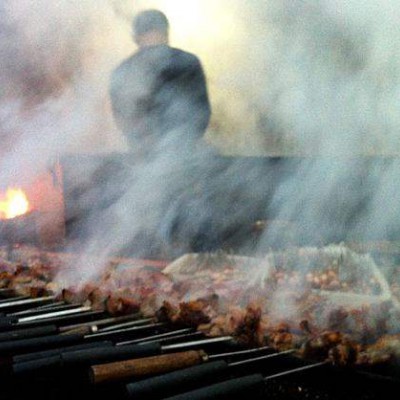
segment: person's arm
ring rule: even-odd
[[[159,104],[164,104],[166,108],[166,112],[163,116],[164,120],[164,126],[178,129],[183,139],[194,140],[201,138],[204,134],[210,121],[211,111],[205,75],[201,64],[197,57],[188,53],[180,53],[180,55],[173,59],[162,78],[162,90],[156,90],[159,100]]]
[[[124,120],[126,120],[126,116],[124,119],[123,110],[124,104],[123,106],[121,99],[121,93],[119,71],[115,70],[111,76],[109,88],[109,95],[111,106],[112,113],[114,121],[118,129],[122,132],[126,133],[126,121],[124,124]]]
[[[139,141],[147,140],[146,137],[149,136],[149,120],[148,116],[149,112],[148,99],[143,94],[141,89],[142,81],[133,79],[136,74],[133,66],[123,64],[113,72],[111,76],[109,88],[109,94],[111,102],[111,107],[114,120],[117,127],[126,137],[130,146],[134,147],[138,146]]]
[[[208,127],[211,115],[211,109],[206,80],[203,68],[199,60],[196,59],[187,78],[189,94],[188,98],[190,102],[193,113],[192,117],[195,130],[201,135],[203,135]]]
[[[204,133],[208,127],[211,115],[211,108],[208,93],[207,85],[205,76],[202,65],[198,62],[195,75],[193,82],[194,89],[194,93],[193,102],[197,105],[196,120],[195,122],[198,130]]]

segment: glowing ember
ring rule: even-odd
[[[26,213],[30,210],[29,202],[23,190],[15,188],[8,188],[5,195],[0,195],[0,219],[10,219],[22,215]]]

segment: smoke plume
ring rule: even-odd
[[[149,1],[106,0],[18,1],[3,0],[0,10],[1,27],[0,34],[1,84],[0,122],[1,156],[0,185],[5,186],[16,180],[29,181],[58,159],[72,153],[125,153],[128,146],[111,118],[108,96],[109,75],[113,68],[135,50],[130,27],[132,16],[140,9],[152,7],[163,9],[171,21],[172,45],[198,54],[205,67],[213,109],[213,118],[205,139],[221,152],[231,155],[284,155],[301,157],[278,182],[255,167],[243,167],[243,161],[224,163],[217,162],[211,148],[194,154],[165,151],[167,143],[161,143],[159,156],[150,162],[126,166],[126,175],[117,179],[104,177],[103,193],[88,191],[86,201],[88,205],[100,198],[112,199],[101,214],[87,215],[87,252],[105,257],[133,245],[149,242],[142,232],[151,237],[157,250],[184,243],[178,252],[190,249],[194,239],[206,235],[218,248],[217,233],[235,230],[241,221],[250,221],[268,213],[276,219],[296,222],[298,237],[328,242],[348,239],[389,238],[396,234],[399,189],[397,159],[386,158],[377,163],[372,156],[397,154],[400,145],[398,104],[399,92],[399,42],[398,7],[394,0],[380,1],[309,0]],[[279,225],[266,231],[263,247],[282,243],[284,233]],[[75,176],[77,188],[91,178],[90,170],[85,177]],[[257,185],[270,180],[272,185]]]

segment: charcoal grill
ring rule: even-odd
[[[366,371],[334,366],[325,362],[309,361],[299,358],[294,350],[278,352],[270,348],[245,348],[232,337],[207,338],[204,334],[191,327],[179,326],[134,314],[115,317],[82,304],[67,304],[50,295],[40,297],[18,296],[8,289],[0,290],[0,374],[4,383],[0,398],[15,399],[31,397],[49,399],[69,399],[74,397],[128,399],[224,399],[243,398],[302,399],[378,399],[400,389],[400,374],[394,369],[390,371]],[[181,260],[170,265],[164,272],[185,272]],[[381,302],[389,298],[387,288],[383,287],[379,296],[369,297],[374,302]],[[147,261],[143,261],[138,264],[145,265]]]
[[[15,217],[11,219],[0,219],[0,243],[8,245],[11,243],[22,243],[39,244],[40,242],[39,232],[37,226],[38,212],[33,210],[25,214],[20,216]]]
[[[33,299],[7,297],[0,304],[8,304],[0,320],[0,371],[4,382],[1,398],[8,399],[30,398],[57,399],[68,399],[84,395],[88,398],[141,399],[237,399],[250,397],[254,399],[378,399],[400,389],[400,381],[394,376],[383,376],[353,369],[344,369],[322,362],[313,362],[300,359],[291,350],[278,353],[270,348],[243,348],[231,337],[208,338],[191,328],[176,327],[134,314],[121,317],[113,317],[103,312],[97,312],[81,305],[65,305],[53,298]],[[30,316],[29,323],[20,323]],[[157,363],[161,359],[162,369]],[[13,310],[13,302],[18,311]]]

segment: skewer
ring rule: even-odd
[[[145,357],[158,356],[169,353],[174,349],[170,346],[163,346],[157,342],[145,344],[137,344],[121,346],[109,346],[93,348],[86,350],[59,352],[55,354],[52,352],[49,357],[37,360],[30,358],[29,359],[18,363],[13,366],[13,370],[15,374],[26,374],[50,371],[54,371],[57,368],[61,369],[67,366],[88,366],[101,363],[117,363],[117,361],[134,360]],[[181,349],[193,351],[197,348],[204,347],[217,343],[221,343],[220,337],[209,339],[183,343]],[[231,341],[232,337],[227,337],[224,341]]]
[[[22,324],[45,319],[49,319],[54,317],[58,317],[65,316],[73,314],[86,312],[88,311],[92,311],[92,308],[88,306],[81,306],[81,307],[70,309],[58,311],[50,312],[48,313],[31,316],[19,318],[17,324]]]
[[[54,348],[62,346],[77,344],[82,342],[84,335],[80,334],[71,334],[69,335],[53,335],[49,336],[37,337],[26,339],[13,340],[4,342],[0,342],[0,355],[6,356],[30,352],[37,349],[47,349]]]
[[[37,310],[42,310],[55,307],[56,306],[60,306],[65,304],[66,305],[75,306],[79,306],[79,304],[66,304],[63,300],[56,302],[49,303],[51,304],[47,304],[40,306],[36,307]],[[29,311],[28,309],[27,311]]]
[[[172,344],[163,346],[163,350],[166,351],[175,351],[184,349],[189,347],[193,349],[196,348],[200,348],[206,345],[210,345],[224,343],[232,343],[234,340],[234,338],[230,336],[224,336],[220,337],[210,338],[207,339],[196,341],[180,343]]]
[[[0,299],[0,307],[3,304],[8,304],[6,303],[12,304],[13,302],[17,302],[23,300],[31,298],[28,296],[17,296],[19,297],[14,297],[10,298]]]
[[[53,320],[55,313],[51,312],[43,315],[43,322],[48,324],[32,325],[26,326],[18,320],[6,319],[10,329],[4,332],[0,332],[0,354],[10,354],[13,348],[16,354],[32,351],[36,349],[44,349],[55,346],[51,343],[57,344],[58,339],[63,343],[63,339],[59,339],[59,336],[69,336],[73,338],[77,341],[107,339],[116,339],[127,333],[139,335],[143,332],[163,326],[163,324],[148,324],[149,319],[135,320],[129,322],[130,328],[124,330],[118,329],[113,330],[111,329],[98,336],[95,334],[90,334],[98,328],[93,323],[103,324],[121,320],[120,318],[110,318],[68,326],[62,329],[56,324],[49,324],[48,321]],[[78,312],[80,314],[73,314],[74,319],[78,315],[81,317],[86,317],[98,316],[97,312],[85,311],[91,308],[81,308]],[[63,314],[66,312],[56,314],[62,318],[72,317]],[[138,315],[132,315],[128,318],[137,318]],[[65,339],[65,345],[69,345],[69,340]],[[45,336],[49,339],[47,344]],[[120,328],[119,324],[116,328]]]
[[[46,324],[55,324],[58,326],[66,325],[67,324],[71,325],[72,323],[76,324],[80,321],[88,322],[92,319],[97,319],[105,314],[104,311],[87,311],[83,312],[75,313],[67,315],[59,315],[54,317],[50,317],[43,319],[38,319],[27,322],[18,322],[18,324],[12,325],[10,329],[21,326],[25,327],[30,326],[31,327]]]
[[[20,297],[15,299],[0,303],[0,310],[5,310],[11,308],[15,308],[23,306],[28,306],[33,304],[49,302],[54,300],[56,298],[53,296],[45,296],[47,297],[33,298],[20,298]]]
[[[263,379],[264,383],[270,380],[273,380],[295,374],[310,370],[311,369],[319,368],[326,365],[328,365],[331,363],[328,361],[321,361],[323,362],[319,362],[315,363],[289,370],[290,371],[285,371],[272,375],[268,376]]]
[[[141,378],[155,374],[161,374],[175,370],[203,363],[207,357],[206,353],[201,350],[191,350],[184,352],[172,353],[149,357],[118,362],[95,365],[89,369],[90,379],[91,383],[95,385],[103,383],[107,383],[119,381],[134,377]]]
[[[152,330],[158,328],[164,327],[168,324],[164,323],[149,323],[151,324],[138,325],[140,326],[135,326],[125,329],[118,329],[111,331],[94,333],[92,334],[85,335],[84,339],[94,339],[111,337],[115,337],[119,335],[123,336],[127,334],[133,333],[139,333],[142,331]]]
[[[221,382],[167,398],[169,400],[191,400],[224,399],[232,397],[233,398],[241,398],[241,396],[249,396],[261,398],[264,391],[266,382],[293,375],[300,374],[306,371],[323,367],[329,364],[329,362],[324,361],[285,371],[272,375],[264,377],[262,374],[255,374],[239,377]]]
[[[106,327],[102,328],[98,328],[98,332],[101,333],[114,331],[125,328],[129,328],[135,326],[152,322],[154,318],[145,318],[147,319],[136,320],[113,325]]]
[[[190,333],[194,332],[192,328],[184,328],[186,329],[177,330],[155,335],[149,337],[132,340],[117,343],[116,345],[119,346],[144,343],[159,342],[161,338],[162,339],[166,338],[169,339],[179,337],[187,337],[189,333]]]
[[[78,328],[89,326],[96,326],[97,330],[101,327],[110,325],[124,321],[133,320],[138,320],[142,317],[140,313],[135,313],[137,314],[131,314],[118,317],[109,317],[101,319],[88,322],[84,322],[76,324],[60,327],[61,332],[65,331],[69,331]]]
[[[198,331],[194,331],[196,332],[185,334],[180,334],[175,336],[167,337],[156,339],[148,339],[150,338],[138,339],[143,341],[136,343],[141,345],[155,343],[153,342],[164,343],[169,343],[171,344],[177,342],[190,340],[204,338],[204,333]],[[121,343],[117,343],[118,346]]]
[[[130,383],[126,385],[126,391],[129,398],[144,398],[159,399],[176,394],[177,390],[182,391],[189,391],[194,389],[201,385],[208,385],[230,376],[235,368],[253,364],[262,360],[266,360],[287,355],[293,353],[293,350],[265,355],[260,357],[247,359],[240,361],[229,363],[220,358],[229,358],[246,354],[251,354],[257,351],[265,351],[269,348],[261,348],[257,349],[253,349],[209,356],[209,360],[217,360],[180,370],[171,372],[163,375],[149,378],[136,382]]]
[[[73,309],[78,311],[70,314],[62,312],[51,315],[48,314],[55,312],[54,309],[44,309],[43,313],[37,314],[38,318],[31,318],[27,319],[23,318],[18,319],[17,316],[4,316],[0,317],[0,331],[9,331],[27,329],[45,325],[56,325],[60,333],[67,333],[80,332],[93,333],[97,332],[99,327],[111,326],[117,322],[128,321],[140,321],[141,314],[132,314],[119,317],[110,317],[104,318],[105,315],[104,311],[82,311],[82,307],[76,307],[75,304]],[[63,311],[62,307],[59,311]],[[147,318],[145,322],[149,322]],[[99,319],[100,316],[104,317]]]
[[[80,308],[68,309],[66,310],[62,309],[59,311],[47,310],[43,313],[36,314],[26,317],[18,318],[14,316],[8,316],[0,317],[0,331],[11,331],[23,328],[34,327],[36,326],[54,324],[58,326],[68,322],[79,320],[83,318],[89,320],[93,317],[104,314],[104,311],[91,311],[91,308],[87,307],[78,307]]]
[[[204,363],[208,363],[213,357],[213,355],[209,355],[203,350],[194,350],[202,341],[198,341],[195,345],[193,341],[188,347],[190,350],[184,352],[163,354],[158,356],[149,357],[140,359],[134,359],[118,362],[94,365],[90,369],[92,384],[108,383],[133,378],[141,378],[158,373],[164,373],[174,371],[178,369],[182,369]],[[254,363],[271,358],[286,355],[293,352],[293,350],[284,352],[266,355],[252,359],[237,362],[229,364],[225,362],[227,368],[233,368],[247,364]],[[235,356],[236,352],[232,352],[229,356]],[[164,351],[167,346],[161,346]],[[189,342],[182,345],[189,345]]]
[[[62,347],[41,351],[36,351],[29,353],[20,354],[12,357],[12,364],[22,363],[59,355],[63,353],[69,352],[78,351],[100,347],[110,347],[115,345],[112,341],[99,341],[97,342],[87,342],[75,345],[69,345]]]
[[[248,355],[253,353],[257,353],[261,351],[266,351],[270,350],[271,351],[275,351],[269,346],[265,346],[263,347],[256,348],[252,349],[248,349],[235,352],[235,355]],[[231,356],[232,353],[228,352],[227,353],[223,353],[210,356],[214,360],[225,358]]]
[[[22,329],[3,332],[0,332],[0,342],[3,342],[13,340],[32,338],[49,335],[55,334],[59,333],[58,332],[57,326],[53,325],[45,325],[37,327]]]
[[[66,304],[63,302],[56,302],[58,303],[54,303],[47,305],[33,308],[21,311],[9,313],[6,315],[21,318],[25,316],[31,316],[35,315],[52,311],[59,311],[81,307],[81,305],[79,304]]]
[[[75,328],[65,327],[59,330],[61,334],[69,334],[75,332],[86,332],[88,335],[93,334],[89,337],[97,337],[97,333],[104,333],[103,337],[104,336],[116,335],[129,330],[125,329],[123,332],[121,329],[121,324],[112,325],[108,326],[109,329],[105,332],[101,329],[101,325],[89,324],[84,324],[79,327],[79,323]],[[126,328],[148,325],[148,324],[154,320],[150,319],[137,319],[130,322],[126,323]]]
[[[56,334],[40,337],[32,337],[25,339],[11,340],[3,342],[0,342],[0,355],[12,355],[30,352],[42,349],[44,350],[61,346],[62,345],[69,345],[78,344],[81,342],[101,339],[105,340],[110,339],[116,340],[119,336],[132,333],[139,334],[143,332],[164,326],[166,324],[160,323],[159,324],[141,325],[129,328],[125,330],[119,330],[101,333],[102,334],[87,334],[88,327],[83,328],[83,331],[74,332],[76,331],[63,332],[63,334]]]
[[[101,347],[102,342],[105,347],[116,346],[114,347],[127,346],[134,343],[130,341],[117,343],[115,344],[110,341],[92,341],[84,344],[49,350],[19,355],[13,357],[13,362],[19,362],[32,361],[41,358],[51,357],[63,353],[84,350],[87,346],[88,348],[97,347]],[[161,350],[160,344],[161,345],[163,338],[155,341],[156,335],[147,336],[142,340],[154,339],[149,343],[138,343],[142,347],[137,346],[133,347],[139,352],[147,351],[146,355],[153,355],[158,354]],[[176,338],[182,338],[192,337],[192,334],[182,335],[176,335]],[[168,333],[175,334],[179,332],[183,332],[184,330],[176,330]],[[87,354],[87,355],[92,357],[95,361],[95,353]],[[185,330],[190,331],[190,327]],[[201,334],[200,332],[196,332],[196,334]],[[131,352],[129,356],[133,356]],[[81,355],[80,359],[82,359]]]

